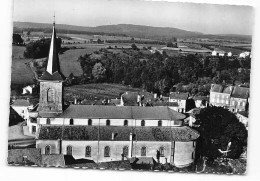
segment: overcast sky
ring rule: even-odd
[[[32,22],[47,23],[52,23],[54,10],[55,11],[57,24],[64,24],[84,26],[94,26],[114,24],[128,24],[145,25],[163,27],[172,27],[192,31],[196,31],[204,33],[219,34],[244,34],[251,35],[253,28],[253,19],[254,15],[252,7],[248,6],[220,5],[201,4],[191,3],[157,2],[152,2],[136,0],[63,0],[14,0],[14,5],[13,20],[16,21]]]

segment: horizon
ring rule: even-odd
[[[50,0],[42,1],[38,0],[14,0],[13,9],[13,21],[51,24],[53,21],[53,15],[55,11],[56,24],[60,24],[76,26],[92,27],[108,25],[129,24],[145,26],[175,28],[187,31],[198,32],[205,34],[224,34],[247,35],[252,36],[253,32],[253,22],[254,16],[253,7],[242,5],[225,5],[207,4],[176,2],[170,2],[146,1],[138,0],[132,1],[126,0],[122,1],[114,0],[100,0],[96,1],[90,0],[86,1],[82,0],[74,0],[72,4],[70,0],[58,0],[54,1]]]

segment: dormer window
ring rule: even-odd
[[[110,120],[108,120],[110,119],[106,120],[106,126],[110,126]]]
[[[141,122],[141,126],[145,126],[145,120],[142,120]]]
[[[70,122],[69,124],[71,125],[74,125],[74,121],[71,117]]]
[[[124,126],[128,126],[128,120],[124,120]]]

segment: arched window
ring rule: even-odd
[[[106,125],[109,126],[110,126],[110,120],[106,120]]]
[[[128,120],[124,120],[124,126],[128,126]]]
[[[159,150],[161,158],[162,157],[164,156],[164,147],[160,147]]]
[[[45,153],[46,155],[50,155],[51,153],[51,149],[50,145],[46,145],[48,146],[45,146]]]
[[[146,147],[142,147],[141,150],[141,156],[146,156]]]
[[[46,120],[46,124],[50,125],[50,118],[47,118]]]
[[[55,93],[54,89],[48,89],[47,94],[47,101],[50,102],[54,102],[55,94]]]
[[[158,127],[161,127],[162,125],[162,121],[160,119],[158,122]]]
[[[142,120],[141,122],[141,126],[145,126],[145,120]]]
[[[67,146],[67,155],[72,155],[72,146]]]
[[[104,157],[110,157],[110,147],[108,146],[107,145],[104,149]]]
[[[128,156],[128,146],[124,146],[123,149],[123,154],[125,157]]]
[[[69,124],[72,125],[74,124],[74,121],[71,117],[70,122]]]
[[[92,147],[88,146],[86,148],[85,156],[87,157],[91,157],[91,148]]]
[[[91,126],[92,124],[92,119],[88,119],[88,125]]]

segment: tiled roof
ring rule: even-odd
[[[95,106],[89,105],[70,105],[64,112],[57,116],[57,117],[68,118],[90,118],[119,119],[158,119],[173,120],[184,119],[185,115],[182,114],[172,110],[167,107],[151,107],[129,106],[105,106],[93,105]]]
[[[10,105],[9,123],[9,126],[13,126],[18,124],[24,121],[24,120]]]
[[[217,92],[221,93],[223,90],[223,86],[219,84],[213,84],[211,88],[211,92]]]
[[[170,93],[170,98],[173,99],[187,100],[189,96],[189,93],[183,93],[174,92]]]
[[[130,133],[133,133],[133,140],[142,141],[185,141],[194,140],[199,137],[199,133],[196,131],[186,126],[178,127],[129,127],[107,126],[99,126],[101,127],[95,126],[41,126],[38,139],[41,140],[56,140],[60,139],[67,140],[82,140],[97,141],[98,139],[101,141],[112,141],[112,132],[114,135],[114,141],[129,141]]]
[[[177,102],[170,102],[160,101],[156,101],[151,104],[154,106],[165,106],[174,107],[178,107],[179,106]]]
[[[26,107],[30,106],[30,103],[26,100],[22,99],[18,99],[14,101],[12,105],[13,106],[22,106]]]
[[[223,92],[223,93],[230,94],[232,93],[234,87],[232,86],[225,86]]]
[[[242,87],[236,86],[235,86],[233,91],[231,95],[231,97],[237,98],[241,98],[246,99],[249,97],[249,88]]]
[[[243,111],[236,113],[239,114],[243,116],[248,118],[248,112],[246,111]]]

